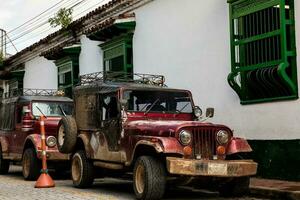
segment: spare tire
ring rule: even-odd
[[[63,116],[59,123],[57,137],[57,144],[59,152],[64,153],[72,153],[75,147],[77,138],[77,127],[75,119],[71,116]]]

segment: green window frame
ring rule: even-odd
[[[70,61],[65,63],[64,63],[58,66],[58,87],[61,88],[73,86],[73,72],[72,67],[73,69],[72,62]]]
[[[11,72],[8,78],[9,79],[8,83],[9,89],[9,94],[6,94],[10,96],[15,94],[18,93],[19,90],[23,88],[23,83],[25,71],[24,69],[19,69],[21,70],[16,70]]]
[[[66,57],[56,61],[55,63],[58,69],[57,78],[58,76],[58,89],[64,91],[66,96],[71,97],[72,97],[72,90],[73,86],[77,84],[78,82],[79,71],[78,58],[71,59],[73,58],[69,57]]]
[[[133,36],[134,35],[131,34],[127,35],[118,37],[100,45],[103,51],[103,66],[104,72],[116,72],[133,73],[133,61],[132,44],[132,40]]]
[[[294,7],[294,0],[228,0],[229,5],[231,52],[231,72],[228,76],[228,83],[238,95],[242,104],[246,104],[295,99],[299,98],[298,97],[297,72],[296,55],[295,28]]]
[[[81,46],[79,44],[75,44],[71,46],[64,47],[61,49],[54,51],[50,51],[42,54],[44,57],[50,60],[54,60],[54,62],[57,68],[57,87],[59,90],[63,90],[65,92],[65,96],[72,98],[72,90],[73,86],[77,84],[79,81],[79,55],[81,50]]]

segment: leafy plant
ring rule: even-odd
[[[72,21],[73,20],[72,17],[73,10],[70,7],[69,9],[65,8],[61,8],[55,15],[54,17],[49,19],[48,22],[49,22],[51,27],[54,27],[61,26],[61,28],[67,28]]]

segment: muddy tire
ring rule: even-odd
[[[40,174],[41,166],[40,160],[38,159],[35,151],[33,148],[29,148],[25,150],[22,157],[22,170],[23,176],[25,180],[37,180]]]
[[[82,150],[80,150],[76,152],[72,158],[71,174],[72,176],[73,185],[78,188],[86,188],[92,185],[94,180],[93,167],[93,163],[87,158],[85,152]]]
[[[4,160],[2,154],[2,148],[0,145],[0,174],[7,174],[9,170],[10,162],[8,160]]]
[[[161,161],[156,158],[149,156],[142,156],[137,159],[137,160],[134,167],[133,178],[133,183],[134,191],[136,195],[137,199],[146,200],[157,200],[162,198],[164,194],[166,186],[166,171],[165,167]]]
[[[249,192],[250,177],[238,177],[238,178],[234,178],[234,179],[226,183],[223,183],[219,186],[219,190],[220,196],[225,197],[240,197],[248,194]]]
[[[77,136],[77,127],[75,119],[71,116],[64,116],[60,121],[58,131],[57,138],[58,144],[57,142],[59,152],[64,153],[69,153],[73,152],[74,148],[76,144]]]

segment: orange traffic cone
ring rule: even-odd
[[[42,157],[42,167],[41,174],[37,181],[36,180],[35,188],[47,188],[54,187],[55,185],[54,181],[48,173],[46,157],[46,146],[45,135],[44,118],[46,118],[42,115],[40,118],[41,139]]]

